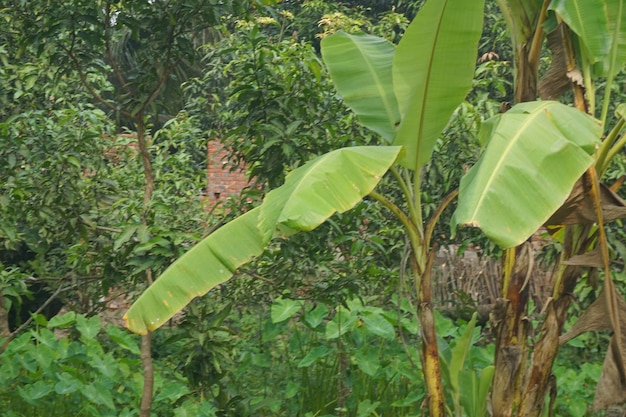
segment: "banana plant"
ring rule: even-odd
[[[486,235],[505,248],[502,297],[493,314],[497,325],[495,369],[491,408],[494,416],[540,416],[547,393],[555,388],[551,382],[551,369],[560,345],[583,331],[610,329],[613,333],[594,402],[594,409],[600,409],[626,400],[626,374],[625,303],[612,282],[605,222],[626,217],[626,203],[614,193],[620,185],[619,181],[610,188],[599,181],[612,160],[626,145],[624,105],[616,106],[616,125],[607,130],[611,88],[616,75],[626,62],[626,10],[622,0],[498,0],[510,26],[516,57],[517,80],[515,97],[520,102],[511,109],[484,124],[485,149],[480,159],[461,181],[458,206],[454,216],[453,224],[480,227]],[[533,255],[527,240],[544,225],[564,247],[551,279],[554,284],[551,298],[546,302],[542,326],[535,341],[530,343],[526,321]],[[574,288],[584,268],[596,268],[604,270],[604,287],[599,297],[581,317],[578,325],[565,335],[561,335]],[[545,37],[552,54],[552,64],[542,79],[537,79],[537,64]],[[596,111],[594,81],[598,76],[606,78],[600,114]],[[568,90],[573,92],[574,108],[552,101]],[[535,101],[538,93],[545,101]]]
[[[380,145],[338,149],[308,162],[290,173],[282,186],[268,193],[260,206],[246,213],[213,233],[170,266],[140,297],[125,314],[126,326],[132,331],[142,334],[155,330],[193,299],[232,277],[237,268],[262,253],[272,239],[314,229],[335,213],[349,210],[366,196],[381,203],[392,211],[405,228],[412,249],[411,268],[418,293],[422,341],[421,346],[423,370],[428,392],[429,415],[439,417],[445,414],[444,401],[432,303],[430,268],[434,255],[431,239],[433,228],[442,208],[428,222],[424,222],[420,198],[420,170],[430,158],[436,141],[454,111],[464,99],[471,86],[482,24],[483,0],[428,0],[411,23],[397,47],[381,38],[363,34],[355,35],[339,32],[324,39],[322,43],[322,56],[338,92],[364,125],[380,135]],[[404,210],[374,189],[388,170],[404,194],[408,209]]]

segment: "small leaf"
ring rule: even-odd
[[[275,300],[271,307],[271,319],[273,323],[278,323],[290,319],[294,315],[300,310],[302,306],[302,302],[298,300],[294,300],[288,299],[280,298]]]
[[[356,315],[352,314],[348,311],[342,308],[338,308],[336,314],[331,321],[327,322],[325,335],[328,340],[334,339],[339,337],[344,334],[349,330],[351,330],[356,323]]]
[[[354,353],[354,358],[359,369],[366,374],[372,377],[377,373],[380,368],[380,361],[378,357],[375,352],[364,351],[363,349],[359,349]]]
[[[66,372],[62,372],[57,376],[59,380],[55,385],[55,392],[60,395],[66,395],[75,392],[82,387],[83,383],[79,380],[70,374]]]
[[[107,333],[112,340],[117,343],[118,346],[134,354],[138,355],[141,353],[138,345],[138,341],[135,339],[137,336],[128,333],[114,326],[109,326],[105,329]]]
[[[380,405],[380,401],[372,402],[368,399],[360,402],[358,406],[357,413],[357,417],[368,417],[372,415],[379,416],[376,413],[376,408]]]
[[[466,357],[472,344],[472,339],[477,318],[477,314],[475,311],[470,321],[467,325],[453,350],[452,349],[452,354],[449,367],[450,383],[455,392],[460,392],[459,381],[459,377],[464,367]]]
[[[81,335],[81,339],[87,340],[91,340],[95,338],[101,329],[101,325],[100,320],[98,316],[93,316],[88,319],[83,315],[76,315],[76,327]]]
[[[117,251],[123,244],[129,241],[138,229],[139,225],[132,225],[125,227],[118,237],[114,240],[113,251]]]
[[[329,348],[323,345],[322,346],[318,346],[314,348],[301,360],[299,362],[297,366],[298,368],[302,368],[309,367],[320,359],[326,357],[330,352]]]
[[[360,316],[367,330],[373,334],[384,338],[390,340],[394,339],[395,335],[395,331],[393,327],[390,322],[385,319],[381,314],[371,313],[365,312]]]
[[[327,307],[323,304],[318,304],[314,309],[310,311],[305,314],[305,321],[310,327],[314,329],[320,325],[327,316],[329,311]]]
[[[48,323],[48,328],[64,328],[70,326],[76,322],[76,312],[69,312],[60,316],[55,316],[50,319]]]

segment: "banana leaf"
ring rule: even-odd
[[[592,62],[598,62],[606,58],[610,52],[611,42],[611,36],[608,32],[607,8],[604,0],[555,0],[551,2],[549,9],[554,10],[567,24],[577,35],[587,50]]]
[[[396,127],[400,120],[397,103],[393,90],[391,65],[395,49],[393,44],[383,38],[364,34],[358,35],[353,35],[342,32],[338,32],[323,39],[321,43],[321,53],[336,88],[346,104],[356,113],[361,123],[379,134],[390,143],[395,134]]]
[[[401,147],[384,146],[376,147],[363,146],[344,148],[330,152],[310,162],[289,174],[284,185],[268,193],[261,207],[261,222],[276,223],[295,230],[310,231],[322,223],[336,212],[344,212],[351,208],[366,195],[371,192],[400,153]]]
[[[139,298],[124,315],[125,324],[128,329],[136,333],[145,334],[148,330],[152,331],[164,324],[194,298],[206,294],[209,290],[226,281],[231,277],[236,268],[262,253],[271,239],[271,230],[262,231],[257,224],[260,208],[256,208],[225,225],[207,237],[171,265]]]
[[[458,206],[451,224],[480,227],[486,235],[504,248],[516,246],[528,238],[565,202],[577,180],[594,161],[591,155],[599,141],[601,130],[599,122],[591,117],[575,109],[556,102],[545,101],[518,104],[506,113],[500,116],[486,149],[479,160],[461,180]]]
[[[471,87],[477,55],[477,44],[481,34],[483,18],[483,0],[439,0],[426,2],[414,20],[407,29],[395,52],[393,64],[393,85],[401,116],[401,122],[393,144],[405,146],[406,154],[399,162],[406,167],[416,171],[428,162],[437,139],[445,127],[454,111],[464,99]]]
[[[401,152],[401,147],[382,146],[384,147],[365,146],[338,149],[308,162],[288,175],[284,185],[268,193],[262,205],[239,217],[216,231],[195,246],[167,269],[135,302],[124,316],[126,327],[133,332],[141,334],[157,329],[196,297],[203,295],[213,288],[231,278],[236,269],[261,254],[274,236],[292,234],[299,230],[312,230],[336,212],[343,212],[351,208],[373,189]]]

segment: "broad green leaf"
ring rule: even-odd
[[[327,316],[329,311],[325,304],[318,304],[314,309],[310,311],[305,314],[305,320],[308,325],[313,329],[319,326]]]
[[[313,348],[302,360],[301,359],[297,365],[298,368],[302,368],[309,367],[320,359],[330,354],[330,349],[324,345]]]
[[[341,336],[345,333],[353,328],[356,324],[357,316],[344,308],[338,307],[336,314],[326,325],[325,338],[329,340],[337,338]]]
[[[323,39],[321,43],[322,56],[337,90],[345,102],[358,116],[362,124],[378,133],[390,143],[393,138],[400,119],[397,104],[393,89],[391,69],[395,47],[392,43],[382,38],[365,34],[353,35],[342,32],[338,32]]]
[[[48,323],[48,328],[64,328],[69,326],[75,323],[76,319],[76,312],[69,312],[59,316],[55,316],[50,319]]]
[[[120,234],[115,240],[114,243],[113,250],[116,251],[125,243],[129,241],[136,232],[137,232],[139,225],[131,225],[124,228]]]
[[[211,289],[229,279],[237,268],[263,252],[274,233],[285,235],[291,234],[298,230],[312,230],[336,212],[343,212],[351,208],[373,189],[400,153],[401,148],[388,146],[378,147],[371,146],[340,149],[318,157],[289,174],[284,185],[268,193],[262,205],[220,228],[194,247],[173,264],[145,291],[124,316],[127,328],[136,333],[143,334],[162,325],[194,298],[205,294]]]
[[[284,185],[268,193],[261,207],[260,221],[263,228],[269,228],[273,224],[283,225],[291,229],[309,231],[318,226],[336,212],[342,213],[352,208],[365,196],[371,192],[397,158],[402,148],[389,146],[364,146],[338,149],[308,162],[288,175]]]
[[[605,0],[553,0],[549,8],[557,13],[578,36],[582,41],[588,52],[592,62],[598,62],[606,57],[610,51],[611,39],[608,29],[607,11]]]
[[[395,332],[394,328],[389,321],[388,321],[380,314],[365,312],[360,316],[367,330],[371,333],[389,340],[392,340],[395,336]]]
[[[52,392],[53,388],[52,384],[48,383],[45,381],[38,381],[32,384],[26,385],[23,387],[18,386],[18,390],[20,397],[29,403],[35,405],[37,404],[37,400],[39,400],[47,395]]]
[[[58,381],[55,385],[54,389],[57,394],[62,395],[66,395],[75,392],[83,386],[83,383],[72,375],[66,372],[62,372],[57,375]]]
[[[471,87],[477,55],[477,46],[481,33],[483,17],[483,0],[428,0],[408,28],[396,50],[393,65],[393,84],[400,111],[401,122],[393,144],[405,146],[406,153],[399,162],[403,165],[414,170],[421,168],[429,159],[437,139],[448,122],[454,111],[464,99]]]
[[[361,371],[370,376],[373,377],[380,368],[380,361],[375,351],[365,351],[364,349],[356,350],[353,357],[355,361],[357,366]]]
[[[194,298],[205,294],[211,289],[229,279],[237,267],[249,261],[254,257],[260,255],[270,240],[271,231],[263,232],[258,227],[260,208],[255,208],[217,230],[195,246],[167,269],[141,296],[131,307],[124,316],[127,328],[136,333],[145,334],[147,330],[154,330],[165,323]]]
[[[135,339],[137,336],[122,330],[117,327],[111,325],[106,327],[106,331],[110,338],[120,347],[131,352],[132,354],[140,355],[139,341]]]
[[[81,335],[81,339],[86,340],[93,340],[101,330],[101,324],[99,316],[93,316],[88,318],[83,315],[76,315],[76,327]]]
[[[357,409],[357,417],[368,417],[372,415],[378,416],[379,415],[376,410],[380,404],[380,401],[372,402],[368,399],[360,402]]]
[[[271,307],[271,319],[273,323],[278,323],[290,319],[295,313],[299,311],[302,306],[302,302],[298,300],[280,298],[275,300]]]
[[[495,367],[491,365],[482,369],[481,375],[479,381],[478,393],[474,399],[475,409],[475,416],[486,415],[488,396],[493,382],[493,378],[495,371]]]
[[[563,204],[578,179],[593,162],[592,154],[601,134],[600,124],[594,119],[575,109],[556,102],[547,101],[518,104],[501,116],[485,151],[479,160],[461,180],[459,202],[453,218],[453,225],[467,225],[480,227],[487,236],[503,247],[513,247],[527,239]]]

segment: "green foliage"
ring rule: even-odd
[[[0,176],[6,179],[1,185],[0,206],[0,261],[6,265],[20,267],[44,276],[61,276],[67,272],[67,266],[59,256],[78,240],[92,233],[98,221],[98,206],[112,194],[111,186],[104,178],[106,167],[103,154],[102,139],[107,133],[108,124],[103,113],[99,110],[74,108],[49,112],[35,111],[13,116],[0,125],[1,158],[0,167]]]
[[[41,327],[27,332],[10,342],[0,357],[0,401],[4,415],[15,417],[39,415],[56,416],[136,416],[136,403],[141,391],[141,380],[138,338],[111,326],[103,329],[98,318],[68,313],[47,322],[40,318]],[[157,362],[156,395],[153,410],[157,416],[172,415],[173,409],[177,415],[184,415],[201,406],[186,399],[189,393],[186,382],[180,375]],[[205,403],[205,415],[215,415]]]
[[[439,342],[441,349],[441,356],[444,380],[447,385],[452,403],[452,409],[455,416],[484,416],[487,411],[487,402],[493,378],[494,368],[490,363],[485,347],[475,346],[480,336],[481,328],[476,326],[477,315],[475,312],[469,323],[463,326],[459,326],[454,333],[454,337],[449,341],[442,337]],[[439,316],[437,333],[443,337],[449,332],[450,326],[457,327],[449,320]]]
[[[216,45],[207,46],[208,52],[204,59],[206,67],[203,77],[188,83],[186,89],[189,99],[188,112],[200,119],[208,137],[218,137],[230,150],[232,163],[243,163],[250,177],[261,185],[278,186],[283,182],[285,173],[315,156],[344,145],[368,143],[368,138],[355,128],[345,108],[335,95],[324,68],[311,46],[289,40],[276,41],[264,33],[257,25],[242,29]]]
[[[397,146],[380,149],[373,147],[353,147],[339,149],[321,156],[291,172],[287,177],[284,185],[268,193],[262,205],[253,209],[225,225],[207,237],[169,267],[155,283],[140,297],[140,301],[134,304],[124,316],[130,329],[142,334],[161,326],[195,297],[206,294],[209,290],[231,278],[236,269],[262,253],[273,237],[287,237],[299,231],[309,231],[317,227],[335,213],[349,210],[374,188],[384,173],[396,159],[400,150]],[[205,271],[211,271],[212,275],[207,277]],[[325,194],[325,199],[315,198]]]
[[[272,304],[272,315],[262,315],[262,331],[255,340],[246,344],[234,379],[229,386],[249,401],[248,413],[278,416],[303,415],[333,415],[358,416],[382,415],[397,416],[411,415],[418,410],[425,391],[413,382],[420,379],[419,358],[413,344],[416,326],[415,318],[407,311],[399,312],[374,306],[377,302],[373,299],[365,303],[357,299],[348,300],[345,306],[331,307],[323,303],[304,302],[280,297]],[[397,326],[402,326],[411,339],[403,342],[396,337]],[[258,374],[264,375],[264,384],[258,384]],[[239,391],[242,386],[250,387],[246,393]]]

